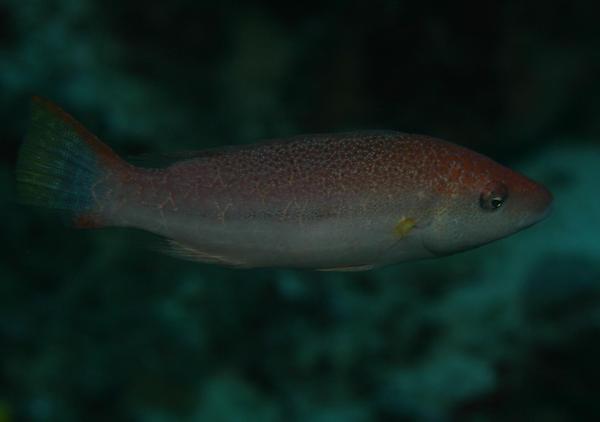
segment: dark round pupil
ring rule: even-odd
[[[492,207],[497,208],[501,207],[503,204],[503,199],[499,197],[494,197],[492,198],[491,199],[491,203]]]

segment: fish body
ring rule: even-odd
[[[169,253],[183,258],[238,267],[285,267],[346,270],[365,269],[403,261],[440,256],[475,247],[508,235],[537,222],[547,215],[553,197],[543,186],[479,154],[454,144],[430,137],[396,132],[365,132],[307,135],[239,147],[228,147],[178,155],[179,159],[159,168],[138,167],[124,161],[68,114],[46,100],[34,99],[31,127],[21,152],[17,173],[18,182],[24,201],[72,212],[79,227],[130,227],[142,229],[166,237]]]

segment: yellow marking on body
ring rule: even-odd
[[[302,226],[304,225],[304,214],[308,204],[308,200],[305,200],[301,207],[299,211],[298,220],[299,225]],[[297,205],[301,205],[299,204],[297,203]]]
[[[266,200],[268,196],[270,189],[270,187],[265,184],[261,184],[260,182],[255,182],[255,190],[257,194],[260,198],[262,204],[264,205],[266,204]]]
[[[226,216],[227,211],[234,205],[232,203],[228,203],[223,207],[220,206],[219,202],[215,200],[214,203],[217,209],[217,217],[218,221],[222,224],[225,224]]]
[[[292,200],[293,201],[289,201],[285,208],[283,209],[282,214],[280,218],[280,221],[285,221],[288,217],[288,211],[294,201]]]
[[[219,183],[221,188],[226,188],[227,186],[223,179],[221,173],[221,169],[219,165],[215,166],[213,171],[214,175],[214,178],[211,185],[209,185],[209,188],[216,188],[218,183]]]
[[[394,233],[397,237],[402,238],[408,235],[412,229],[416,226],[416,220],[412,218],[406,217],[402,217],[398,222],[394,228]]]

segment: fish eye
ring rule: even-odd
[[[508,191],[507,186],[500,182],[491,182],[485,187],[480,196],[480,207],[486,210],[493,211],[498,209],[502,207],[506,201],[508,197]]]

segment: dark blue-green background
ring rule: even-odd
[[[324,1],[243,3],[172,0],[1,0],[0,5],[0,211],[2,236],[0,266],[0,421],[295,421],[342,422],[422,420],[426,421],[591,420],[600,416],[600,199],[600,37],[597,2],[506,1],[470,3],[422,1]],[[548,220],[508,239],[459,255],[352,275],[284,270],[233,270],[175,260],[148,250],[149,237],[118,230],[78,231],[64,227],[56,215],[16,204],[13,166],[27,123],[29,99],[34,93],[56,101],[122,154],[194,149],[304,133],[364,129],[391,129],[435,135],[478,150],[545,183],[555,193],[555,210]]]

